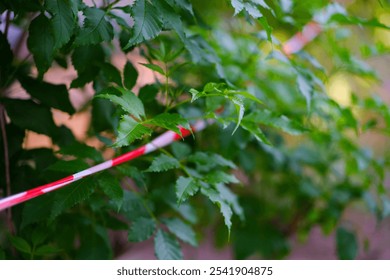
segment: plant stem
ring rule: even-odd
[[[3,140],[4,158],[5,169],[6,189],[6,196],[10,196],[11,194],[11,186],[10,171],[9,160],[8,145],[6,129],[6,118],[4,105],[0,103],[0,127]],[[6,212],[8,227],[12,235],[15,231],[15,229],[12,220],[12,213],[11,209],[7,209],[7,212]]]
[[[166,110],[169,111],[186,103],[191,102],[191,99],[187,99],[185,100],[184,100],[173,105]]]

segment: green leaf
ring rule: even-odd
[[[113,28],[110,22],[105,19],[105,11],[98,8],[90,7],[86,7],[83,13],[85,17],[83,27],[78,35],[75,40],[75,43],[79,45],[92,45],[97,44],[103,41],[112,41],[114,33],[113,32]]]
[[[164,70],[159,66],[155,64],[151,64],[141,63],[140,64],[152,70],[153,71],[157,72],[163,75],[164,76],[166,76],[166,74]]]
[[[127,61],[124,68],[124,75],[123,82],[125,87],[129,90],[131,90],[135,85],[138,77],[138,73],[133,64],[128,61]]]
[[[310,109],[312,94],[313,90],[313,86],[312,85],[303,75],[299,74],[298,73],[297,80],[297,85],[299,90],[305,98],[306,100],[308,110]]]
[[[266,17],[263,16],[259,18],[259,21],[263,27],[267,34],[267,37],[268,41],[272,43],[272,30],[273,30],[271,26],[269,24]]]
[[[244,213],[244,212],[238,201],[238,199],[237,195],[233,193],[230,189],[223,184],[216,184],[216,188],[220,194],[223,200],[227,202],[232,208],[235,214],[239,216],[239,218],[243,221],[245,220]]]
[[[124,202],[122,207],[121,210],[128,219],[134,221],[140,218],[140,217],[144,217],[148,218],[150,217],[150,213],[148,211],[145,207],[147,201],[144,201],[142,197],[135,193],[130,191],[124,190]]]
[[[181,240],[193,246],[197,246],[198,244],[195,233],[191,227],[187,224],[181,220],[177,218],[173,218],[169,219],[165,219],[162,221],[168,228],[171,233]]]
[[[108,99],[112,102],[116,104],[121,106],[124,110],[135,117],[139,119],[145,116],[144,106],[141,100],[132,92],[127,90],[123,90],[118,88],[122,93],[122,95],[120,96],[112,94],[111,93],[115,92],[119,92],[114,88],[109,88],[102,91],[96,97]]]
[[[244,10],[249,13],[248,14],[254,18],[259,18],[263,16],[258,8],[258,6],[260,6],[266,9],[269,9],[269,7],[265,2],[264,0],[231,0],[231,3],[235,10],[235,15],[239,14],[239,13]]]
[[[241,127],[243,128],[252,134],[260,143],[264,143],[268,145],[272,145],[271,143],[264,134],[258,125],[253,122],[250,122],[244,119],[241,123]]]
[[[178,260],[183,258],[179,243],[176,239],[169,234],[161,230],[158,230],[156,235],[154,239],[154,244],[155,254],[158,259],[165,260]]]
[[[173,153],[175,157],[179,159],[179,160],[184,158],[190,154],[191,153],[191,149],[190,146],[184,143],[179,142],[175,142],[171,144],[172,153]]]
[[[132,36],[127,44],[124,49],[126,49],[132,46],[154,38],[162,31],[162,23],[160,19],[160,15],[157,9],[151,4],[146,0],[136,0],[132,7],[131,14],[134,20],[134,23]]]
[[[223,198],[219,192],[213,188],[209,187],[202,187],[201,190],[202,194],[206,196],[212,202],[218,206],[221,213],[224,218],[225,224],[229,231],[229,233],[232,226],[232,220],[233,212],[229,204]]]
[[[230,234],[231,225],[232,225],[231,219],[233,214],[233,212],[230,205],[226,202],[219,192],[213,188],[209,187],[202,187],[201,190],[202,194],[204,195],[220,208],[220,212],[223,214],[225,224],[228,229]]]
[[[245,97],[252,100],[262,104],[262,102],[250,93],[241,91],[231,90],[227,88],[226,84],[222,83],[217,84],[215,83],[209,83],[204,86],[203,92],[200,92],[194,89],[190,89],[189,91],[192,95],[192,99],[191,102],[193,102],[199,98],[204,97],[211,97],[220,96],[229,99],[234,105],[236,109],[237,113],[237,123],[232,133],[233,135],[237,128],[239,127],[243,117],[245,109],[243,99]]]
[[[42,77],[44,73],[48,70],[51,65],[54,58],[55,39],[52,33],[50,22],[48,18],[43,14],[38,15],[31,23],[29,27],[29,36],[27,40],[27,45],[29,49],[32,54],[39,73],[39,76]]]
[[[183,25],[179,14],[175,12],[172,5],[168,1],[164,0],[156,0],[158,1],[154,1],[154,3],[161,14],[162,15],[162,19],[165,29],[174,29],[183,43],[186,39],[186,36],[184,32]]]
[[[105,79],[107,79],[108,83],[114,83],[119,86],[122,86],[122,79],[121,75],[119,71],[116,67],[109,63],[103,63],[100,67],[104,76]]]
[[[356,237],[354,233],[345,229],[345,228],[340,227],[339,229],[338,227],[336,234],[337,248],[337,252],[339,259],[346,260],[351,259],[355,259],[357,255],[358,251],[358,245]]]
[[[196,152],[188,157],[188,161],[193,162],[196,164],[197,170],[201,171],[208,172],[217,166],[221,166],[225,167],[236,168],[236,166],[232,161],[228,160],[217,154],[211,153],[200,152]]]
[[[26,129],[34,131],[38,133],[43,134],[54,137],[57,133],[57,128],[53,120],[51,111],[48,107],[38,104],[37,104],[30,100],[12,99],[4,99],[3,101],[5,105],[7,113],[13,123],[23,129]],[[34,121],[30,121],[33,116]]]
[[[281,130],[292,135],[298,135],[304,133],[305,129],[301,127],[298,123],[291,120],[284,115],[278,116],[277,114],[266,109],[261,110],[257,110],[244,117],[245,121],[252,122],[256,124],[262,124],[276,128]]]
[[[212,184],[225,183],[240,183],[240,182],[233,174],[229,174],[224,172],[220,170],[215,170],[217,171],[212,171],[212,172],[206,175],[205,180],[210,183]]]
[[[39,100],[41,103],[53,108],[55,108],[67,113],[72,114],[76,113],[69,99],[69,94],[65,85],[58,85],[47,83],[46,82],[28,77],[20,77],[19,80],[23,88],[35,99]]]
[[[22,214],[22,219],[21,226],[20,226],[22,229],[28,225],[48,219],[50,213],[48,212],[52,207],[54,203],[53,199],[54,195],[54,193],[50,193],[43,196],[34,198],[34,199],[29,201],[25,203]]]
[[[390,26],[389,26],[378,21],[376,18],[372,19],[367,19],[356,17],[351,16],[338,13],[339,14],[335,14],[330,18],[329,22],[336,22],[342,24],[351,24],[361,26],[374,27],[379,28],[383,28],[389,30]]]
[[[130,229],[128,233],[128,241],[133,242],[141,242],[146,240],[150,238],[153,234],[156,228],[156,224],[154,220],[150,218],[147,218],[141,217],[132,222]]]
[[[48,234],[47,230],[38,227],[34,229],[31,235],[31,240],[34,247],[35,245],[35,247],[44,243],[48,236]]]
[[[134,166],[128,165],[129,164],[125,164],[116,167],[118,171],[119,171],[126,176],[134,180],[138,187],[142,187],[146,189],[145,177],[144,173]]]
[[[66,187],[62,189],[57,191],[55,194],[53,208],[51,209],[50,218],[52,220],[62,213],[67,209],[75,205],[80,203],[90,197],[94,191],[96,184],[94,178],[85,178],[73,183]]]
[[[83,143],[77,142],[72,143],[72,144],[61,147],[61,148],[58,152],[59,154],[66,155],[70,155],[75,156],[79,158],[86,159],[91,159],[95,161],[103,161],[103,158],[100,152],[93,147]]]
[[[52,26],[55,42],[55,48],[60,48],[69,41],[73,33],[73,31],[76,25],[77,6],[75,1],[67,0],[46,0],[45,4],[48,10],[53,16],[50,22]]]
[[[60,253],[62,250],[53,245],[47,244],[39,247],[34,251],[34,255],[40,256],[44,256],[56,254]]]
[[[178,204],[180,204],[185,201],[191,196],[195,195],[197,193],[199,189],[199,185],[195,182],[193,178],[189,178],[180,176],[176,182],[176,187],[175,185],[177,200],[178,198]]]
[[[80,87],[93,80],[97,76],[100,71],[100,67],[104,62],[104,51],[100,45],[88,45],[84,46],[80,46],[75,48],[73,52],[71,57],[73,66],[77,69],[78,77],[72,82],[71,87]]]
[[[121,208],[123,201],[124,194],[119,181],[113,176],[107,173],[104,173],[99,176],[97,180],[97,183],[100,188],[112,201],[116,206],[118,210]]]
[[[236,126],[233,131],[232,134],[237,130],[240,125],[242,119],[244,115],[245,108],[244,106],[243,99],[238,96],[230,96],[229,98],[234,104],[236,109],[237,115],[237,122]]]
[[[142,138],[146,135],[150,135],[152,134],[152,130],[142,124],[137,122],[129,116],[125,115],[121,120],[119,124],[117,141],[116,141],[115,145],[118,147],[126,146],[131,144],[131,143],[137,139],[141,139]]]
[[[81,159],[76,159],[72,160],[59,160],[55,163],[49,166],[46,170],[57,171],[64,173],[74,173],[88,168],[89,166],[88,164]]]
[[[31,249],[32,249],[29,243],[24,239],[20,237],[14,236],[9,236],[9,238],[12,244],[18,251],[29,254],[31,253]]]
[[[174,113],[175,114],[167,113],[162,113],[147,121],[147,123],[157,126],[162,127],[175,132],[180,135],[182,135],[181,131],[179,127],[180,126],[188,130],[192,131],[190,126],[187,120],[182,117],[181,115]]]
[[[180,164],[178,160],[172,157],[168,156],[164,154],[162,154],[155,158],[154,159],[151,165],[146,171],[149,172],[159,172],[166,171],[172,169],[179,168],[180,166]]]
[[[158,89],[155,85],[144,85],[139,91],[138,97],[139,97],[144,104],[146,103],[150,103],[155,102],[156,98],[157,95],[159,90]]]
[[[179,8],[183,10],[185,10],[193,16],[194,16],[193,8],[191,2],[188,0],[164,0],[172,6],[175,7]]]

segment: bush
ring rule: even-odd
[[[291,235],[304,240],[312,228],[318,226],[327,234],[336,230],[339,258],[356,258],[357,246],[355,229],[344,225],[341,218],[346,208],[352,205],[364,205],[378,220],[387,217],[390,203],[384,184],[385,171],[389,163],[387,154],[361,143],[360,136],[375,132],[387,137],[390,125],[390,113],[387,106],[371,88],[381,80],[364,59],[388,53],[387,44],[375,39],[373,31],[389,28],[374,17],[385,12],[382,2],[356,4],[346,7],[326,1],[241,1],[136,0],[133,4],[106,0],[92,5],[76,0],[15,1],[5,0],[0,5],[4,22],[0,37],[0,102],[2,131],[0,156],[1,188],[5,196],[51,182],[99,163],[111,152],[117,156],[150,142],[153,138],[167,130],[184,133],[199,120],[208,120],[209,126],[202,132],[192,131],[190,136],[155,152],[81,180],[61,189],[38,197],[2,213],[3,222],[0,237],[0,257],[36,259],[113,259],[121,252],[110,237],[113,231],[127,231],[129,242],[142,242],[153,237],[157,259],[182,259],[181,243],[197,246],[205,237],[205,229],[212,229],[217,246],[232,245],[236,259],[251,257],[282,258],[289,254]],[[91,119],[86,137],[80,141],[66,125],[57,125],[52,114],[59,111],[72,116],[82,111],[90,111]],[[65,69],[74,68],[78,76],[69,83],[55,84],[44,73],[61,67]],[[76,111],[68,93],[73,89],[84,89],[92,84],[94,97]],[[45,148],[26,149],[23,141],[29,131],[48,136],[53,146]],[[322,33],[317,39],[298,34],[295,40],[309,45],[305,52],[282,43],[305,27]],[[342,96],[329,96],[329,82],[340,77],[353,88]],[[148,69],[154,72],[154,82],[139,87],[139,79]],[[28,95],[28,99],[16,99],[12,89],[19,84]],[[113,60],[118,53],[126,54],[126,61],[120,68]],[[28,51],[23,55],[25,37]],[[92,147],[90,139],[100,143]]]

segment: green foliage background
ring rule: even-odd
[[[215,120],[206,129],[156,152],[12,208],[12,212],[1,214],[0,257],[10,259],[113,259],[122,252],[114,247],[109,233],[113,231],[127,231],[129,243],[154,239],[156,257],[160,259],[182,259],[181,243],[197,246],[205,237],[206,229],[212,229],[217,246],[232,245],[235,258],[285,258],[290,251],[290,237],[294,235],[304,241],[312,228],[319,225],[326,234],[336,231],[338,256],[343,259],[355,258],[358,250],[355,229],[340,223],[344,210],[352,205],[362,205],[380,221],[389,214],[390,201],[384,183],[389,161],[388,153],[361,144],[360,136],[375,132],[387,137],[389,133],[390,115],[388,107],[373,90],[380,81],[375,71],[364,60],[388,54],[388,45],[374,34],[390,28],[379,21],[380,16],[389,16],[389,4],[383,1],[364,1],[346,6],[326,1],[259,0],[205,1],[173,0],[137,0],[132,4],[107,0],[91,5],[78,0],[5,0],[0,3],[4,29],[0,33],[0,104],[3,127],[0,154],[0,182],[3,195],[20,192],[61,178],[103,161],[103,152],[113,149],[119,155],[144,144],[167,129],[180,133],[178,125],[188,128],[198,119]],[[98,139],[106,145],[100,151],[77,140],[68,127],[55,125],[51,112],[59,110],[73,116],[76,112],[69,99],[69,89],[84,87],[91,82],[96,96],[84,107],[93,114],[87,137]],[[283,53],[281,44],[314,18],[322,26],[322,34],[304,50],[290,56]],[[135,94],[136,82],[140,74],[134,66],[140,61],[128,60],[122,70],[114,66],[112,58],[116,52],[137,53],[148,61],[142,65],[155,73],[155,83],[144,86]],[[354,89],[345,105],[327,94],[327,82],[341,73]],[[69,87],[64,84],[52,84],[44,76],[51,67],[74,67],[78,74]],[[49,136],[55,145],[51,148],[25,150],[22,145],[27,130]],[[27,37],[28,57],[23,57],[9,44],[8,26],[18,26]],[[9,87],[18,82],[32,99],[23,100],[10,97]]]

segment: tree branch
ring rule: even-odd
[[[6,129],[6,118],[4,105],[0,103],[0,126],[1,134],[3,139],[4,159],[5,168],[6,190],[6,196],[10,196],[11,194],[11,186],[10,171],[9,160],[8,145]],[[6,214],[7,216],[7,221],[8,227],[12,235],[15,231],[14,224],[13,225],[12,218],[12,214],[11,209],[8,209]]]

